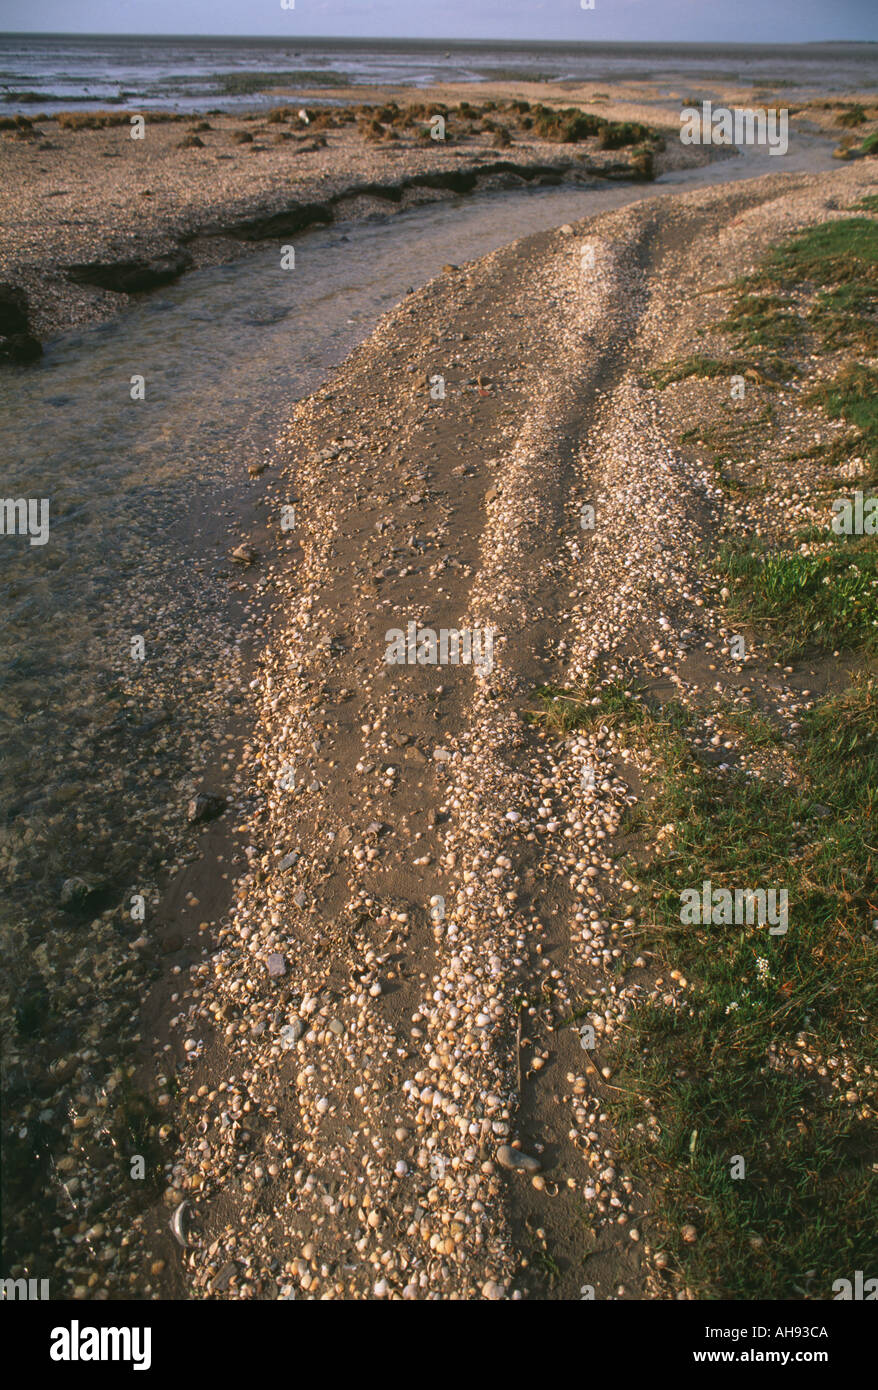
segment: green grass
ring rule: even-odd
[[[851,128],[864,124],[867,120],[867,116],[865,111],[861,104],[857,103],[852,103],[849,108],[842,112],[837,118],[836,123],[842,127]]]
[[[707,731],[701,716],[676,704],[668,711],[637,704],[631,741],[646,742],[658,760],[650,794],[629,817],[627,828],[646,843],[629,875],[639,883],[640,941],[667,982],[675,969],[690,982],[675,1010],[656,997],[635,1005],[616,1055],[614,1115],[628,1167],[647,1176],[674,1280],[702,1298],[764,1299],[831,1298],[833,1281],[875,1266],[878,1251],[872,1215],[878,1195],[873,1124],[862,1117],[864,1067],[875,1067],[874,1019],[878,1002],[878,954],[875,816],[878,797],[878,693],[873,660],[878,643],[878,546],[872,536],[839,537],[826,526],[769,543],[753,535],[736,535],[713,557],[717,585],[726,584],[731,621],[754,628],[777,660],[846,651],[865,667],[845,690],[818,700],[791,732],[773,713],[718,704],[714,725],[734,735],[743,761],[730,751],[724,772],[706,762],[695,740]],[[745,283],[722,327],[753,354],[874,349],[878,222],[861,216],[811,228],[778,246]],[[875,369],[851,359],[803,398],[852,428],[843,438],[812,450],[825,463],[856,453],[878,462],[878,413]],[[789,931],[773,937],[764,925],[683,924],[680,892],[707,881],[720,888],[788,890]],[[683,435],[738,458],[757,440],[763,454],[779,424],[770,411],[753,421],[728,410],[728,419],[706,426],[696,422]],[[863,1089],[851,1103],[845,1066]],[[745,1177],[731,1177],[736,1154],[745,1158]],[[698,1231],[693,1245],[681,1240],[688,1223]],[[675,834],[657,840],[656,831],[670,822]],[[878,211],[877,198],[864,200],[863,211]],[[795,1068],[789,1056],[813,1059]]]
[[[730,707],[723,712],[724,723],[744,738],[752,748],[776,747],[783,742],[783,736],[779,728],[761,713],[749,708]]]
[[[59,111],[53,118],[61,129],[84,130],[95,130],[121,126],[131,127],[131,113],[127,111],[98,111]],[[177,113],[150,111],[148,115],[149,122],[182,122],[186,117]]]
[[[854,348],[867,357],[878,353],[878,219],[858,216],[822,224],[794,236],[768,254],[758,272],[739,283],[737,297],[715,329],[730,336],[749,355],[722,360],[697,354],[679,361],[665,363],[646,374],[658,390],[693,376],[709,379],[739,374],[768,385],[799,375],[802,370],[792,358],[809,336],[814,350],[825,353]],[[839,463],[859,454],[867,460],[874,475],[878,465],[878,371],[866,365],[848,364],[829,380],[817,384],[804,398],[806,404],[820,405],[832,419],[844,419],[855,430],[830,444],[818,446],[809,452],[827,463]],[[714,450],[745,442],[751,427],[745,423],[693,426],[682,438],[698,439]],[[865,198],[862,207],[878,206],[878,199]]]
[[[605,118],[582,112],[573,107],[556,110],[540,105],[532,106],[533,127],[535,134],[544,139],[566,142],[575,142],[595,136],[608,124]]]
[[[681,445],[698,444],[714,456],[712,460],[718,482],[727,496],[751,491],[755,483],[729,475],[724,465],[739,467],[765,447],[775,426],[774,412],[770,404],[766,404],[757,414],[749,414],[741,407],[725,401],[722,406],[724,417],[711,423],[699,423],[682,432],[678,438]]]
[[[776,350],[785,348],[801,329],[801,321],[797,313],[787,302],[776,295],[746,293],[738,298],[719,327],[722,332],[732,335],[741,346],[754,347],[768,347]]]
[[[637,719],[641,706],[637,703],[635,687],[630,683],[620,680],[614,680],[601,687],[596,686],[576,691],[549,686],[538,687],[534,693],[535,707],[524,712],[526,722],[558,735],[564,735],[578,728],[589,727],[597,722],[612,722],[623,716],[628,720]]]
[[[876,1060],[870,1022],[878,1005],[878,936],[870,928],[878,906],[871,842],[878,789],[878,690],[864,681],[842,695],[822,701],[804,720],[795,759],[801,775],[789,786],[778,778],[719,773],[680,753],[680,736],[673,732],[656,800],[642,818],[653,829],[673,819],[675,842],[649,865],[636,867],[649,923],[644,943],[657,953],[664,973],[676,966],[693,985],[682,1012],[654,1002],[636,1007],[616,1061],[620,1100],[614,1106],[629,1165],[652,1170],[667,1245],[698,1297],[795,1299],[810,1269],[817,1297],[830,1297],[831,1281],[875,1260],[868,1212],[878,1196],[878,1177],[869,1170],[874,1151],[867,1125],[845,1099],[846,1083],[833,1092],[828,1078],[769,1065],[769,1049],[784,1047],[863,1064]],[[681,925],[680,889],[700,886],[708,878],[715,887],[788,889],[789,931],[771,937],[766,926]],[[652,1097],[661,1132],[656,1144],[635,1129],[646,1117],[637,1098]],[[755,743],[778,740],[755,716]],[[695,1246],[684,1245],[679,1231],[691,1222],[699,1234]],[[745,1159],[745,1178],[731,1178],[733,1156]],[[659,721],[653,729],[657,747],[669,741]]]
[[[878,323],[873,316],[875,309],[875,290],[858,283],[847,283],[820,293],[809,315],[809,322],[818,332],[824,348],[859,347],[865,354],[874,355],[878,350]]]
[[[603,149],[617,149],[639,145],[644,142],[659,141],[657,132],[639,122],[615,122],[599,116],[581,111],[575,107],[555,109],[536,103],[530,110],[534,133],[543,139],[568,143],[574,143],[597,136],[599,147]]]
[[[786,352],[800,343],[803,333],[808,332],[821,352],[854,345],[869,353],[878,346],[878,323],[875,318],[878,289],[878,221],[868,217],[854,217],[821,224],[791,238],[768,254],[758,272],[738,284],[739,294],[717,329],[731,336],[738,347],[768,349],[773,355],[764,369],[770,374],[791,375],[790,370],[780,373],[776,354]]]
[[[878,549],[870,536],[828,545],[822,553],[805,555],[793,550],[765,550],[754,545],[723,545],[717,559],[717,571],[730,587],[729,611],[734,620],[763,629],[780,659],[790,660],[820,648],[825,651],[860,649],[868,653],[878,648]]]
[[[598,139],[599,147],[603,149],[615,149],[638,145],[653,137],[649,128],[639,123],[633,122],[610,122],[601,129]]]
[[[647,375],[657,389],[663,390],[669,385],[693,377],[708,379],[748,374],[752,377],[758,375],[754,363],[749,359],[725,361],[696,354],[684,359],[668,362],[648,371]]]
[[[873,466],[878,466],[878,370],[851,363],[830,380],[819,384],[805,398],[808,403],[820,405],[832,419],[842,419],[855,426],[859,433],[854,440],[855,446]]]
[[[849,283],[866,283],[875,286],[878,281],[878,222],[870,218],[858,217],[822,223],[799,234],[769,253],[764,268],[756,278],[764,283],[779,281],[797,285],[815,282],[819,285]]]

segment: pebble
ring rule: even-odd
[[[496,1157],[501,1166],[509,1170],[519,1170],[524,1172],[535,1173],[539,1172],[541,1165],[538,1159],[521,1151],[509,1145],[502,1145],[497,1148]]]

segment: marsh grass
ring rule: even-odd
[[[858,434],[848,437],[848,449],[865,457],[873,469],[878,467],[878,370],[852,362],[833,377],[816,385],[805,398],[807,403],[819,405],[831,419],[843,419],[856,428]]]
[[[736,358],[729,360],[723,360],[696,354],[687,358],[666,363],[647,372],[648,378],[657,389],[664,390],[667,386],[692,377],[705,379],[728,378],[734,375],[742,375],[753,380],[765,380],[766,363],[758,367],[752,358]]]
[[[756,272],[737,283],[737,295],[723,319],[714,328],[732,338],[738,347],[770,350],[768,375],[776,374],[780,365],[776,356],[802,344],[807,333],[819,352],[850,346],[873,350],[878,340],[875,297],[878,292],[878,221],[869,217],[851,217],[820,224],[794,236],[770,252]],[[789,376],[792,363],[788,360],[785,365]],[[872,204],[867,197],[860,206]]]
[[[878,548],[871,537],[837,538],[832,534],[823,551],[805,555],[796,550],[776,550],[748,544],[727,543],[718,551],[717,572],[729,585],[732,594],[727,607],[732,619],[763,630],[780,660],[791,660],[813,651],[856,650],[871,654],[878,646]]]
[[[525,720],[532,725],[558,735],[565,735],[579,728],[590,727],[598,722],[604,723],[613,722],[624,716],[627,723],[641,718],[641,707],[636,698],[638,688],[632,683],[615,679],[603,686],[593,685],[574,690],[551,686],[539,686],[533,694],[534,706],[525,712]]]
[[[677,1282],[701,1299],[827,1299],[835,1280],[874,1266],[878,1252],[873,1217],[878,1189],[873,1123],[865,1090],[875,1071],[874,1021],[878,1007],[878,893],[874,824],[878,794],[878,690],[872,661],[878,641],[878,548],[873,537],[838,537],[828,528],[811,527],[781,543],[739,534],[720,547],[713,561],[717,585],[727,584],[729,617],[755,628],[777,661],[847,650],[863,667],[846,690],[817,699],[790,730],[752,707],[722,709],[722,724],[736,736],[737,754],[724,769],[708,764],[695,740],[704,730],[698,712],[641,707],[631,737],[647,741],[656,761],[650,796],[631,812],[626,826],[644,845],[629,873],[639,884],[640,940],[665,988],[635,1005],[615,1055],[617,1088],[609,1100],[629,1166],[649,1175],[661,1231]],[[725,324],[741,346],[793,353],[809,334],[817,352],[873,342],[878,224],[866,217],[827,223],[790,238],[743,285]],[[853,427],[844,439],[812,451],[828,463],[855,449],[875,460],[875,372],[851,360],[813,388],[805,401]],[[681,923],[681,890],[713,887],[787,889],[789,931],[772,936],[766,926]],[[730,422],[685,431],[716,449],[747,444],[752,421]],[[671,970],[686,978],[668,1004]],[[684,1243],[680,1230],[691,1223],[698,1233],[694,1244]],[[745,1176],[732,1178],[735,1156],[744,1158]],[[760,444],[769,444],[771,419],[762,422]]]
[[[652,1171],[666,1242],[693,1293],[702,1298],[761,1298],[829,1297],[832,1280],[875,1259],[868,1214],[878,1192],[869,1127],[846,1096],[843,1067],[861,1068],[876,1059],[870,1023],[878,1006],[878,937],[870,925],[878,910],[871,833],[878,789],[878,691],[865,680],[839,696],[822,700],[804,720],[794,756],[801,773],[793,778],[722,773],[704,766],[679,733],[678,717],[667,727],[659,714],[652,729],[652,746],[664,751],[656,798],[629,827],[653,831],[671,819],[676,827],[673,841],[650,862],[635,866],[648,925],[642,939],[664,973],[677,968],[691,984],[676,1009],[654,1000],[635,1007],[616,1058],[618,1088],[611,1102],[629,1164]],[[706,880],[723,887],[777,886],[789,892],[790,924],[786,936],[770,936],[765,926],[682,926],[679,893]],[[754,748],[781,743],[781,735],[757,714],[738,711],[737,732]],[[643,1131],[642,1095],[651,1096],[660,1128],[656,1140]],[[699,1232],[695,1246],[684,1244],[679,1233],[690,1222]],[[735,1154],[746,1161],[743,1179],[731,1177]],[[811,1061],[802,1068],[789,1059],[804,1055]]]

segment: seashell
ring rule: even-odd
[[[189,1244],[186,1228],[186,1216],[191,1204],[185,1199],[175,1210],[169,1224],[171,1230],[175,1238],[182,1248],[186,1248]]]

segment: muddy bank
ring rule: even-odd
[[[612,120],[612,110],[556,119],[554,111],[568,106],[552,91],[540,117],[502,103],[437,107],[445,124],[442,140],[431,138],[430,105],[363,106],[325,110],[279,107],[274,112],[236,116],[209,113],[206,119],[146,115],[142,139],[124,111],[104,118],[89,112],[51,119],[26,118],[30,123],[0,133],[8,212],[0,247],[0,277],[28,295],[29,331],[39,339],[114,314],[134,295],[168,283],[190,268],[234,259],[246,244],[298,234],[312,225],[373,216],[479,190],[564,181],[576,185],[603,179],[648,179],[666,169],[707,162],[709,152],[682,148],[672,128]]]
[[[717,104],[750,106],[782,101],[771,93],[727,87],[693,94],[646,82],[621,84],[601,93],[581,84],[495,83],[439,85],[423,93],[392,87],[372,92],[370,104],[352,104],[350,91],[322,89],[269,111],[181,116],[146,112],[138,128],[125,110],[0,118],[0,152],[8,214],[0,239],[0,278],[25,297],[28,341],[0,344],[0,352],[15,362],[36,360],[35,344],[79,324],[104,320],[129,304],[131,297],[168,284],[191,268],[232,260],[260,239],[297,235],[311,226],[378,216],[432,201],[485,190],[542,184],[588,185],[606,179],[645,180],[737,156],[734,147],[681,145],[680,106],[708,96]],[[855,144],[878,128],[878,111],[866,98],[813,101],[789,109],[793,140]],[[444,121],[443,139],[432,138],[437,115]]]

